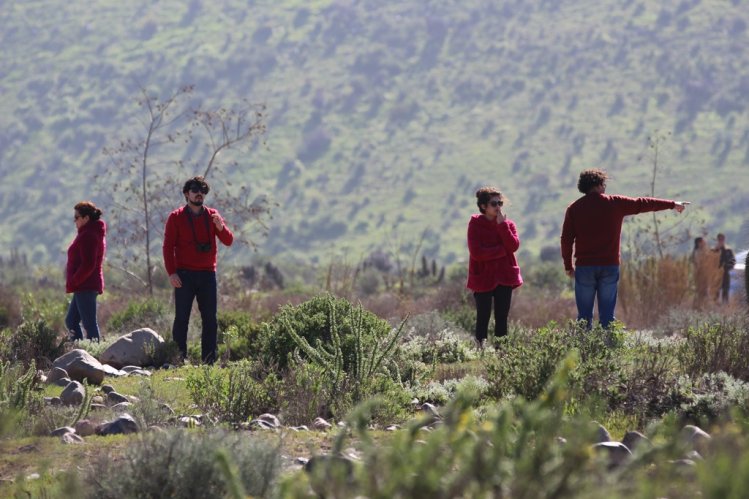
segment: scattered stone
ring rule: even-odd
[[[138,432],[138,427],[133,417],[128,414],[123,414],[113,421],[104,423],[96,428],[96,435],[105,436],[121,434],[129,434]]]
[[[597,426],[596,441],[598,443],[609,442],[613,441],[612,437],[606,428],[600,424],[594,421],[593,423]]]
[[[36,473],[32,473],[26,476],[26,480],[36,480],[40,479],[40,474],[35,472]]]
[[[309,431],[309,427],[308,427],[305,425],[300,425],[302,426],[298,426],[290,427],[289,429],[296,432],[307,431]]]
[[[418,398],[413,398],[410,402],[411,405],[414,406],[419,406],[420,404],[420,402]]]
[[[257,428],[263,430],[276,430],[276,427],[270,423],[264,420],[259,419],[255,419],[250,421],[249,425],[250,429]]]
[[[72,406],[76,405],[80,405],[83,401],[85,397],[85,392],[84,388],[82,384],[76,381],[71,381],[65,388],[61,393],[60,398],[63,404]]]
[[[63,377],[65,378],[60,378],[52,382],[51,384],[61,387],[66,387],[72,380],[67,377]]]
[[[107,408],[107,406],[103,404],[99,403],[91,403],[90,408],[91,411],[99,411],[106,410]]]
[[[628,431],[622,439],[622,443],[631,451],[634,452],[636,448],[643,444],[650,446],[650,440],[646,436],[639,432],[635,431]]]
[[[168,415],[175,415],[175,411],[167,404],[162,402],[159,406],[162,412]]]
[[[317,417],[312,424],[312,427],[317,430],[328,430],[332,428],[333,426],[332,424],[328,422],[324,419],[320,417]]]
[[[704,459],[700,453],[695,450],[691,450],[693,451],[688,452],[686,456],[687,459],[695,461],[704,461]]]
[[[121,402],[117,404],[111,406],[111,408],[114,412],[119,413],[125,413],[130,410],[133,404],[127,401],[125,402]]]
[[[44,384],[47,383],[47,377],[42,370],[37,370],[35,374],[35,381],[40,384]]]
[[[428,403],[425,403],[420,406],[420,410],[425,413],[436,418],[440,418],[441,417],[438,410],[437,409],[433,404],[426,402]]]
[[[60,379],[69,378],[69,376],[66,370],[59,367],[53,367],[47,376],[47,383],[50,384],[55,382]]]
[[[681,459],[677,460],[673,460],[668,462],[678,467],[685,468],[691,468],[696,467],[696,462],[690,459]]]
[[[77,422],[74,427],[75,429],[75,433],[83,437],[94,435],[96,429],[94,425],[89,419],[84,419]]]
[[[66,433],[61,436],[61,440],[63,444],[80,444],[85,443],[82,437],[74,433]]]
[[[119,369],[128,365],[136,366],[136,369],[145,366],[153,364],[153,354],[164,342],[163,338],[150,328],[143,328],[131,332],[122,336],[106,349],[100,356],[102,363],[111,365]]]
[[[130,402],[130,400],[125,396],[113,391],[107,393],[107,403],[110,405],[114,405],[125,402]]]
[[[103,397],[99,395],[96,395],[91,398],[92,405],[93,404],[99,404],[104,405],[105,401],[104,397]]]
[[[691,425],[686,425],[682,430],[682,437],[687,444],[691,445],[691,447],[701,453],[705,452],[712,438],[709,434],[697,426]]]
[[[294,464],[305,465],[308,463],[309,459],[304,457],[297,457],[294,462],[296,463]]]
[[[392,432],[397,431],[401,428],[399,425],[395,424],[391,425],[390,425],[385,428],[385,431],[389,431]]]
[[[103,384],[100,389],[103,393],[107,394],[115,391],[115,388],[111,385],[107,384]]]
[[[139,369],[141,368],[134,370],[127,373],[128,376],[137,376],[150,377],[152,373],[149,371],[145,369]]]
[[[271,425],[275,428],[279,428],[281,427],[281,423],[280,421],[275,415],[267,413],[265,413],[257,417],[258,420],[261,420]]]
[[[177,419],[179,423],[182,427],[191,428],[201,426],[201,422],[198,418],[191,416],[184,416]]]
[[[62,405],[62,400],[58,397],[44,397],[44,400],[45,404],[52,406],[58,406]]]
[[[74,428],[67,426],[63,427],[62,427],[52,430],[49,435],[53,437],[62,436],[67,433],[75,433],[76,431]]]
[[[609,441],[610,442],[600,442],[594,445],[593,446],[593,450],[599,453],[606,454],[608,455],[610,467],[616,467],[622,465],[630,458],[632,454],[629,448],[622,443]]]
[[[557,436],[556,439],[557,443],[561,445],[566,445],[567,443],[567,439],[561,436]]]
[[[72,380],[83,382],[84,378],[91,384],[100,385],[103,381],[105,375],[122,376],[124,373],[110,366],[103,365],[86,351],[81,349],[74,349],[55,360],[52,366],[53,368],[58,367],[64,369]]]

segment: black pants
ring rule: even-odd
[[[723,303],[728,303],[729,299],[729,294],[731,277],[729,272],[724,272],[720,290],[721,298]]]
[[[197,298],[202,321],[201,350],[202,362],[211,364],[216,360],[217,352],[217,288],[216,273],[211,271],[176,270],[183,285],[179,288],[175,288],[175,315],[172,332],[174,340],[177,344],[183,357],[187,355],[187,336],[190,316],[194,299]]]
[[[508,327],[508,318],[511,302],[513,288],[500,285],[492,291],[474,293],[477,312],[476,328],[475,332],[477,340],[482,341],[486,339],[488,334],[488,326],[491,314],[492,304],[492,299],[494,303],[495,329],[495,337],[507,336]]]

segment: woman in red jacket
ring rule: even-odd
[[[472,215],[468,225],[467,238],[469,253],[469,264],[467,288],[473,291],[477,309],[476,330],[476,339],[481,346],[485,343],[493,303],[495,319],[495,337],[506,336],[508,328],[507,323],[513,289],[523,284],[520,270],[514,255],[520,246],[515,224],[501,211],[505,198],[500,191],[493,187],[483,187],[476,192],[477,204],[481,213]]]
[[[65,321],[66,326],[70,334],[70,339],[74,341],[83,339],[83,333],[81,329],[81,321],[89,340],[99,341],[100,334],[96,316],[97,307],[96,302],[97,296],[104,291],[104,283],[102,265],[106,250],[106,224],[100,218],[103,212],[92,203],[85,201],[74,205],[74,221],[77,228],[77,236],[68,248],[66,272],[66,293],[72,293],[73,295]]]

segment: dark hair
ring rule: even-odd
[[[694,250],[697,250],[699,247],[700,242],[704,241],[703,237],[698,237],[694,239]]]
[[[481,207],[488,204],[492,197],[499,196],[500,198],[500,203],[504,204],[506,199],[499,190],[498,188],[491,186],[481,187],[475,194],[477,199],[477,205],[481,213],[485,213],[485,208]]]
[[[94,205],[94,203],[90,201],[81,201],[74,206],[75,211],[82,217],[88,217],[92,220],[99,220],[102,214],[102,211]]]
[[[604,170],[596,169],[589,169],[581,172],[579,178],[577,186],[579,191],[584,194],[589,193],[594,188],[601,185],[604,185],[607,179],[609,178],[607,174]]]
[[[725,240],[725,235],[722,233],[718,233],[716,237],[717,239],[721,239]]]
[[[187,180],[184,185],[182,192],[186,195],[191,188],[195,185],[199,186],[201,188],[206,190],[206,193],[210,191],[210,188],[208,184],[205,180],[203,176],[196,176]]]

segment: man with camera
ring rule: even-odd
[[[175,315],[172,332],[174,340],[177,344],[183,357],[187,355],[187,333],[193,301],[196,297],[202,320],[201,350],[202,362],[210,364],[215,362],[217,354],[217,288],[216,273],[217,239],[227,247],[233,243],[233,234],[225,224],[218,211],[203,205],[205,197],[210,189],[202,176],[196,176],[186,181],[182,191],[188,204],[170,213],[166,223],[163,246],[163,254],[165,267],[171,283],[175,290]]]

